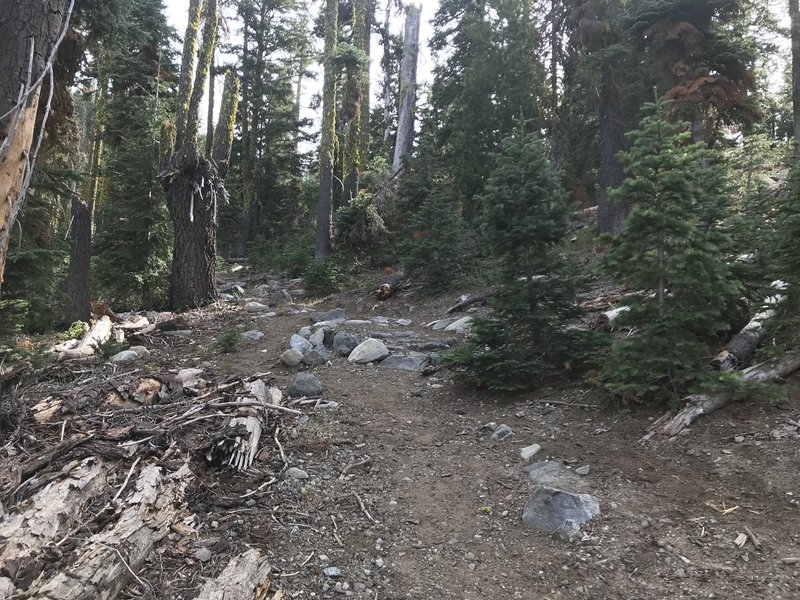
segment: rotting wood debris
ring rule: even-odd
[[[116,365],[99,361],[93,355],[80,352],[18,381],[0,402],[26,412],[24,417],[4,423],[0,477],[0,598],[111,599],[132,588],[139,597],[155,597],[154,584],[140,575],[155,546],[169,534],[194,539],[199,535],[185,496],[190,489],[208,494],[210,503],[230,509],[265,500],[289,466],[282,444],[283,425],[305,413],[287,405],[269,372],[218,381],[205,381],[201,369],[149,373],[140,365]],[[269,580],[270,566],[259,550],[241,547],[217,579],[208,581],[192,597],[221,598],[217,590],[243,590],[242,598],[281,598],[283,589]],[[246,492],[231,494],[220,481],[234,476],[245,480]],[[136,336],[159,334],[149,323],[128,333]],[[94,326],[84,339],[97,334]],[[294,405],[313,407],[298,400]]]

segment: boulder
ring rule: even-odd
[[[308,339],[310,343],[311,343],[315,346],[324,344],[325,336],[325,328],[318,328]]]
[[[279,306],[290,305],[294,304],[294,300],[288,291],[284,289],[281,289],[276,291],[270,296],[269,303],[274,306]]]
[[[293,334],[290,340],[290,347],[304,354],[304,353],[312,348],[313,344],[308,340],[300,336],[301,335]]]
[[[384,359],[390,355],[389,351],[385,344],[379,340],[373,338],[369,338],[353,349],[348,358],[349,361],[358,364],[365,364],[379,361]]]
[[[252,344],[257,343],[264,339],[265,335],[262,331],[252,330],[251,331],[247,331],[240,334],[240,339],[242,343],[248,343]]]
[[[126,350],[118,353],[111,357],[110,360],[112,363],[119,364],[128,364],[137,361],[140,357],[138,353],[132,350]]]
[[[533,494],[526,503],[523,514],[523,522],[529,529],[556,535],[567,540],[572,539],[580,533],[580,526],[600,514],[599,502],[596,497],[588,494],[575,494],[547,486],[541,486]]]
[[[333,349],[335,353],[341,356],[349,356],[352,351],[358,346],[359,342],[355,336],[345,332],[338,332],[334,335],[333,342]]]
[[[534,482],[540,485],[564,487],[583,490],[587,488],[585,480],[564,467],[560,462],[552,460],[545,460],[529,465],[523,469]]]
[[[246,303],[244,307],[244,311],[250,313],[257,313],[262,312],[267,310],[268,308],[267,306],[258,302],[252,301],[247,303]]]
[[[294,368],[302,364],[304,356],[299,350],[293,348],[286,351],[281,355],[280,359],[283,364],[287,367]]]
[[[498,442],[504,442],[510,439],[514,434],[513,430],[509,426],[505,424],[499,424],[495,429],[491,437],[491,441]]]
[[[430,365],[431,361],[429,356],[422,354],[404,356],[400,355],[395,355],[387,357],[381,364],[381,368],[400,370],[416,373],[420,372],[426,367]]]
[[[294,375],[289,383],[287,391],[289,396],[295,398],[304,396],[309,397],[319,397],[322,393],[322,385],[319,379],[311,373],[307,372],[302,372]]]
[[[151,353],[150,353],[149,349],[143,346],[133,346],[127,349],[134,352],[141,358],[145,358],[149,357]]]
[[[318,323],[326,321],[337,321],[346,320],[347,318],[346,312],[344,308],[335,308],[335,309],[322,313],[318,313],[312,316],[312,320],[314,323]]]
[[[329,351],[322,345],[317,345],[305,352],[303,359],[303,363],[312,366],[325,365],[330,357]]]
[[[298,331],[298,335],[308,340],[312,333],[312,332],[310,327],[305,326]]]
[[[451,323],[445,327],[444,326],[444,331],[453,331],[459,333],[468,333],[470,328],[470,324],[473,319],[471,316],[466,316]]]

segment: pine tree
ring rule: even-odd
[[[575,300],[576,288],[569,264],[559,253],[558,246],[567,231],[568,213],[558,176],[549,163],[547,147],[538,136],[518,131],[503,141],[496,168],[490,174],[482,200],[482,226],[488,250],[499,265],[497,290],[491,302],[492,312],[488,317],[473,320],[470,340],[446,358],[446,364],[463,370],[479,384],[494,389],[508,390],[523,389],[557,373],[580,361],[588,340],[585,333],[570,327],[579,315]]]
[[[615,342],[598,378],[612,394],[628,399],[649,398],[670,398],[701,385],[708,342],[728,327],[720,318],[737,289],[721,254],[726,237],[716,227],[723,197],[708,201],[707,166],[713,159],[703,144],[690,145],[691,131],[686,123],[672,124],[665,117],[669,102],[645,103],[644,110],[649,113],[636,131],[630,133],[631,149],[620,156],[627,174],[624,184],[613,192],[614,199],[633,207],[624,228],[601,263],[604,271],[636,293],[629,301],[630,310],[621,316],[619,323],[633,328],[633,334]]]

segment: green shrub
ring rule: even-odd
[[[332,259],[328,259],[323,261],[313,261],[307,266],[303,276],[303,284],[306,292],[313,296],[324,296],[340,290],[342,279],[342,274],[339,265]]]
[[[240,332],[234,328],[226,328],[216,336],[214,343],[215,348],[221,353],[225,354],[235,352],[239,346],[240,338]]]

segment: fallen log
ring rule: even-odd
[[[76,520],[106,487],[106,471],[100,462],[92,457],[82,461],[78,461],[63,470],[65,476],[58,482],[46,487],[21,504],[18,508],[6,515],[0,524],[0,572],[7,574],[16,585],[32,581],[44,568],[44,562],[50,560],[43,552],[44,547],[60,540],[75,524]]]
[[[595,320],[594,327],[595,329],[607,331],[611,329],[615,320],[621,315],[631,310],[631,306],[626,305],[611,309],[599,314]]]
[[[473,295],[464,295],[459,298],[455,305],[447,309],[446,313],[451,314],[465,309],[476,304],[483,302],[492,295],[493,291],[491,291]]]
[[[86,333],[80,342],[75,348],[62,351],[58,353],[56,360],[60,362],[67,360],[85,358],[94,354],[96,350],[96,346],[108,340],[111,335],[113,323],[108,316],[104,316],[95,322],[94,326]]]
[[[732,337],[726,346],[710,363],[713,368],[726,372],[737,370],[749,360],[765,336],[765,323],[774,316],[776,309],[787,297],[782,294],[775,294],[765,299],[763,309],[757,313],[741,331]],[[787,284],[782,281],[773,281],[770,287],[774,290],[783,291],[787,289]]]
[[[656,421],[642,441],[646,441],[657,435],[662,435],[671,437],[679,434],[700,417],[720,409],[734,401],[734,396],[730,393],[720,393],[718,394],[698,394],[690,396],[685,399],[685,406],[674,416],[668,413]],[[776,381],[789,375],[800,368],[800,353],[775,361],[759,364],[742,371],[741,383],[763,383]]]
[[[81,600],[89,598],[100,600],[112,600],[134,580],[150,594],[154,592],[153,586],[136,574],[157,543],[169,532],[170,526],[181,518],[185,489],[191,478],[191,472],[187,464],[169,475],[164,475],[157,465],[149,465],[142,470],[136,484],[136,489],[124,502],[125,507],[115,525],[81,541],[76,552],[78,560],[26,594],[42,600]]]
[[[265,597],[269,583],[268,577],[271,568],[266,559],[256,549],[252,549],[233,558],[217,578],[206,582],[196,600],[251,600]]]

